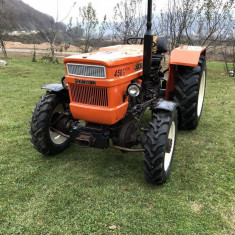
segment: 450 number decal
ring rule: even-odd
[[[120,77],[125,75],[128,70],[129,72],[130,68],[131,67],[124,67],[126,68],[119,69],[115,71],[114,76],[116,77]]]

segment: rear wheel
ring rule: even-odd
[[[57,94],[52,94],[48,93],[42,97],[42,98],[37,104],[32,117],[30,135],[31,133],[31,141],[34,145],[35,149],[39,152],[45,155],[54,155],[59,153],[69,146],[70,142],[69,138],[67,138],[55,131],[53,127],[54,127],[56,121],[60,119],[65,113],[68,109],[68,104],[62,101]]]
[[[172,113],[164,111],[154,112],[153,115],[152,121],[150,122],[150,126],[149,130],[147,134],[147,141],[145,145],[144,168],[145,177],[148,182],[155,184],[161,184],[165,183],[170,173],[174,152],[176,142],[177,130],[178,121],[177,120],[177,110]]]
[[[206,61],[204,56],[200,56],[199,63],[197,67],[180,66],[178,68],[178,74],[176,80],[175,86],[174,101],[179,103],[181,110],[179,120],[179,129],[189,130],[196,129],[198,125],[201,116],[203,105],[205,93],[206,81]]]

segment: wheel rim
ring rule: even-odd
[[[170,165],[172,159],[175,143],[175,137],[176,129],[175,122],[173,121],[170,128],[167,141],[171,140],[172,141],[171,146],[170,152],[169,153],[165,153],[164,162],[164,170],[167,171]]]
[[[203,72],[200,84],[199,92],[198,96],[197,111],[197,116],[199,117],[201,114],[203,103],[205,91],[205,90],[206,74],[204,70]]]
[[[55,132],[50,129],[49,131],[50,137],[53,143],[56,144],[63,144],[67,139],[67,138],[61,135],[56,132]],[[64,109],[63,105],[61,104],[59,104],[54,110],[51,117],[54,117],[52,116],[58,113],[61,114],[65,112]],[[53,120],[50,120],[50,124],[51,122]]]

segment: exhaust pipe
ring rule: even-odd
[[[147,30],[144,37],[144,51],[143,68],[143,72],[144,80],[148,80],[150,77],[151,73],[152,55],[152,51],[153,37],[151,27],[152,29],[152,0],[148,0],[148,4],[147,21]]]

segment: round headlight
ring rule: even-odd
[[[127,91],[128,95],[130,95],[132,97],[137,97],[140,93],[141,88],[139,84],[135,83],[137,84],[130,84],[128,87]]]
[[[68,83],[66,82],[65,77],[63,77],[61,83],[62,81],[62,86],[66,89],[68,89]]]

